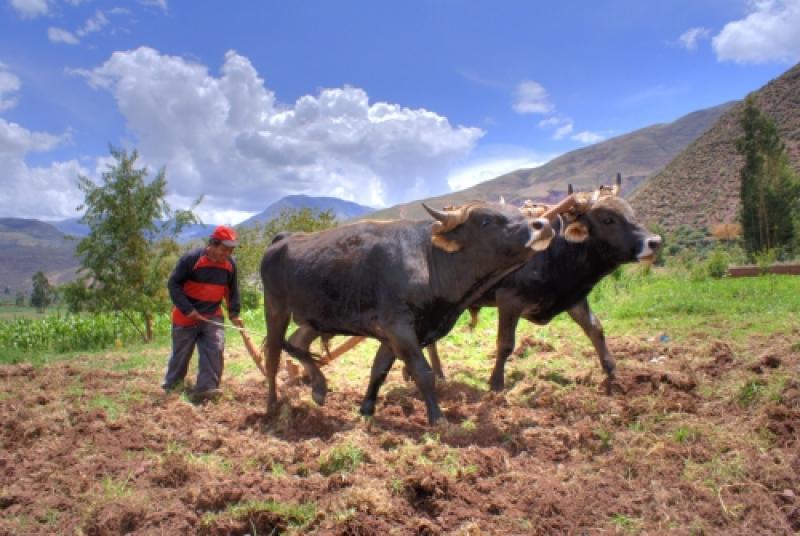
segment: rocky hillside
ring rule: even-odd
[[[739,118],[744,105],[742,101],[726,111],[715,125],[687,147],[662,171],[646,183],[631,196],[631,202],[643,220],[658,223],[668,230],[673,230],[682,225],[702,229],[718,223],[735,222],[739,208],[739,172],[744,160],[736,153],[735,142],[742,134]],[[774,121],[787,148],[792,166],[800,172],[800,63],[752,94],[760,110]]]
[[[591,189],[602,183],[609,183],[618,172],[624,176],[623,195],[629,194],[640,184],[660,171],[684,149],[714,124],[734,103],[727,103],[715,107],[691,113],[671,123],[651,126],[567,153],[537,168],[518,170],[458,192],[423,200],[434,207],[461,203],[472,200],[497,200],[502,195],[508,202],[519,202],[528,198],[544,202],[554,201],[564,196],[568,182],[580,189]],[[420,218],[427,217],[418,200],[379,211],[369,216],[377,218]]]

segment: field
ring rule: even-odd
[[[396,365],[383,389],[375,418],[365,421],[356,412],[366,386],[374,343],[365,343],[325,369],[332,390],[324,407],[312,403],[309,386],[279,384],[283,402],[277,417],[264,421],[264,382],[232,331],[228,335],[223,399],[196,407],[182,394],[162,395],[159,385],[169,351],[166,342],[151,346],[119,345],[104,351],[30,355],[28,362],[1,365],[0,534],[443,534],[463,535],[496,534],[800,534],[800,277],[782,276],[712,280],[654,273],[646,276],[633,269],[618,278],[609,276],[594,292],[590,301],[604,324],[610,348],[618,361],[618,381],[611,397],[602,388],[603,375],[590,343],[569,319],[560,317],[544,328],[521,323],[503,394],[487,392],[497,315],[485,308],[475,332],[468,332],[465,317],[439,346],[448,379],[436,387],[448,424],[428,427],[423,402]],[[246,325],[263,333],[263,322],[253,315]]]

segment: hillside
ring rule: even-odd
[[[743,134],[738,119],[745,103],[740,102],[726,112],[713,127],[687,147],[664,169],[631,196],[631,203],[645,221],[657,222],[669,231],[683,225],[695,228],[707,228],[710,224],[735,222],[739,204],[739,171],[744,160],[736,152],[735,141]],[[794,168],[800,171],[800,63],[752,94],[759,109],[776,123]]]
[[[694,112],[667,124],[652,125],[602,142],[567,153],[537,168],[521,169],[482,183],[461,191],[423,200],[433,206],[457,204],[472,200],[496,200],[502,195],[508,202],[520,202],[526,198],[546,202],[553,201],[563,196],[569,182],[579,189],[590,189],[601,183],[608,183],[619,171],[624,177],[623,194],[629,193],[664,167],[688,145],[715,123],[719,117],[732,107],[734,103],[726,103],[718,106]],[[371,217],[385,219],[401,217],[422,218],[425,214],[418,200],[375,212]]]
[[[0,218],[0,246],[4,252],[0,260],[0,288],[8,288],[13,292],[30,289],[32,276],[38,271],[43,271],[52,284],[59,284],[73,279],[78,263],[74,256],[75,243],[68,238],[52,225],[37,220],[13,218]]]

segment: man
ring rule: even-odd
[[[199,356],[197,380],[189,399],[196,404],[218,398],[221,393],[219,387],[223,369],[224,332],[221,302],[225,299],[230,320],[236,326],[243,327],[243,323],[239,317],[240,305],[236,266],[232,254],[238,243],[235,230],[227,226],[217,226],[210,236],[206,247],[195,249],[182,256],[175,267],[168,281],[169,294],[174,305],[172,313],[172,352],[162,388],[167,392],[171,392],[183,383],[195,345],[197,345]]]

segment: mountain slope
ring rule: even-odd
[[[562,198],[569,182],[579,189],[591,189],[602,183],[609,183],[618,172],[624,176],[623,194],[630,193],[641,183],[662,169],[689,144],[714,124],[720,116],[732,107],[734,103],[727,103],[691,113],[670,123],[651,126],[564,154],[539,167],[531,169],[521,169],[460,191],[424,200],[434,207],[463,203],[472,200],[498,200],[501,195],[509,202],[520,202],[527,199],[549,202]],[[427,217],[418,200],[379,211],[369,216],[377,218],[419,218]]]
[[[279,216],[284,210],[299,210],[307,208],[317,211],[332,211],[339,222],[360,217],[373,211],[373,208],[337,198],[331,197],[314,197],[303,195],[292,195],[285,197],[270,205],[263,211],[240,223],[238,227],[246,227],[258,223],[264,223]]]
[[[665,168],[631,196],[630,201],[644,221],[656,222],[669,231],[683,225],[695,228],[708,228],[711,224],[735,222],[739,208],[739,174],[743,161],[735,149],[736,139],[743,135],[739,120],[744,104],[743,100],[727,111],[712,128],[692,143]],[[752,94],[759,109],[774,121],[786,146],[793,168],[800,171],[800,63]]]
[[[14,292],[28,289],[32,286],[31,277],[38,271],[43,271],[53,285],[72,280],[79,265],[74,255],[75,243],[68,238],[52,225],[36,220],[13,218],[0,218],[0,247],[3,251],[0,261],[0,289],[7,287]]]

